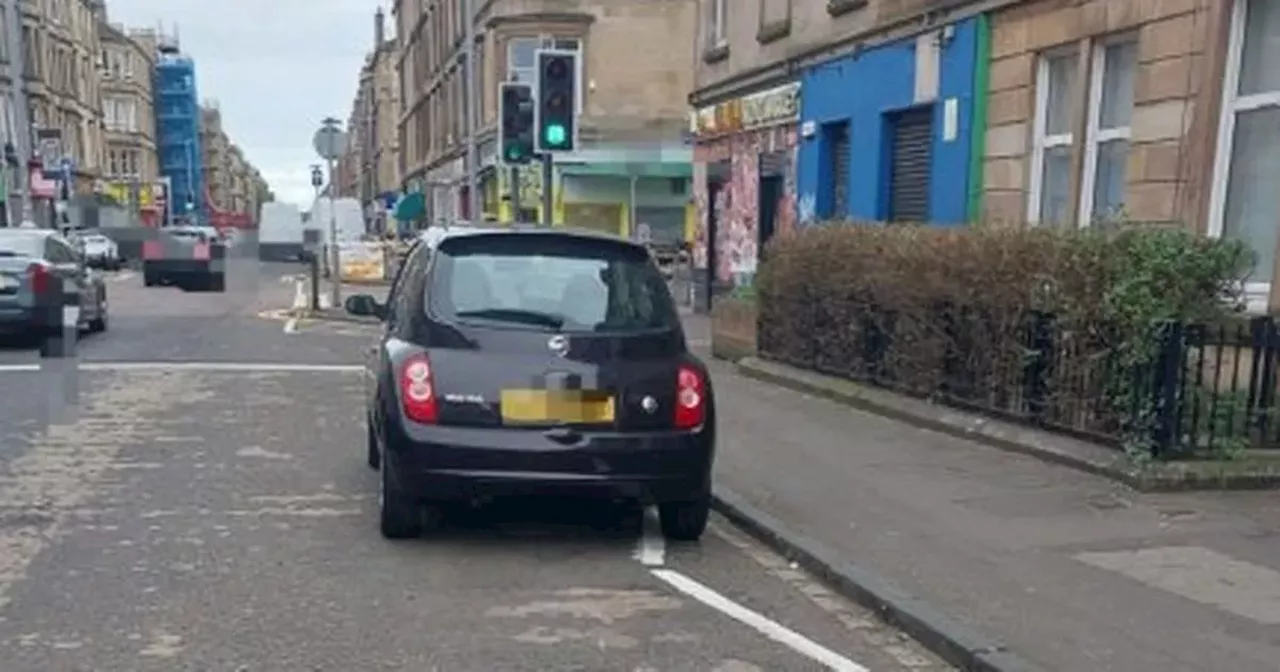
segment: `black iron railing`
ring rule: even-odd
[[[761,356],[792,365],[870,384],[1117,447],[1148,451],[1163,457],[1257,448],[1280,449],[1280,326],[1269,316],[1222,325],[1163,324],[1152,330],[1151,342],[1135,348],[1104,328],[1060,324],[1050,314],[1030,313],[1011,319],[978,309],[940,306],[930,315],[902,315],[864,305],[835,316],[823,314],[822,303],[814,300],[799,324],[781,325],[762,309],[758,338]]]

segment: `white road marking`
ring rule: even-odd
[[[662,567],[665,563],[665,542],[658,525],[658,521],[655,515],[651,515],[651,511],[645,511],[643,522],[643,534],[637,541],[636,547],[633,553],[633,557],[646,567]]]
[[[1280,625],[1280,571],[1234,558],[1208,548],[1173,546],[1109,552],[1087,552],[1076,554],[1076,559],[1092,566],[1119,573],[1149,586],[1267,625]]]
[[[364,367],[359,365],[280,363],[228,362],[143,362],[82,362],[79,366],[80,370],[89,371],[112,371],[119,372],[140,371],[181,372],[274,373],[306,372],[325,373],[361,373]]]
[[[306,307],[307,302],[306,298],[305,283],[301,280],[297,280],[295,283],[295,293],[292,308],[301,310]]]
[[[836,672],[871,672],[867,668],[778,623],[727,598],[710,588],[676,571],[665,569],[652,569],[651,573],[684,594],[755,630],[765,636]]]
[[[0,364],[0,373],[11,372],[39,372],[42,367],[38,364]]]
[[[287,334],[294,334],[298,333],[298,323],[299,321],[297,317],[291,317],[284,323],[283,332]]]

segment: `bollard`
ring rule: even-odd
[[[64,278],[59,278],[59,282],[44,303],[43,309],[44,317],[43,321],[44,331],[41,340],[40,354],[41,358],[58,359],[75,357],[79,336],[80,297],[74,283]]]
[[[312,311],[320,311],[320,261],[318,253],[310,255],[310,307]]]

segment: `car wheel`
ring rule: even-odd
[[[156,286],[160,284],[160,278],[155,273],[148,271],[144,271],[144,286],[151,287]]]
[[[392,459],[387,459],[382,465],[380,480],[379,507],[380,530],[383,537],[389,539],[407,539],[419,537],[422,532],[422,512],[417,501],[403,492],[397,482],[399,474]]]
[[[664,537],[671,540],[688,542],[697,541],[703,534],[707,525],[710,508],[710,499],[707,495],[694,501],[688,502],[673,502],[659,505],[660,526]]]
[[[206,281],[206,290],[212,292],[225,292],[226,288],[225,275],[221,274],[213,274],[208,277]]]
[[[375,471],[380,468],[381,459],[377,436],[372,421],[372,417],[367,414],[366,418],[367,434],[367,462],[369,467]]]

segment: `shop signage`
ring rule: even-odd
[[[132,183],[125,181],[110,181],[105,184],[103,193],[122,205],[127,207],[133,203],[133,188],[137,187],[137,206],[141,209],[163,209],[165,205],[165,198],[164,185],[160,183]]]
[[[696,136],[719,135],[797,121],[799,115],[800,83],[796,82],[714,105],[699,109],[691,114],[691,133]]]

